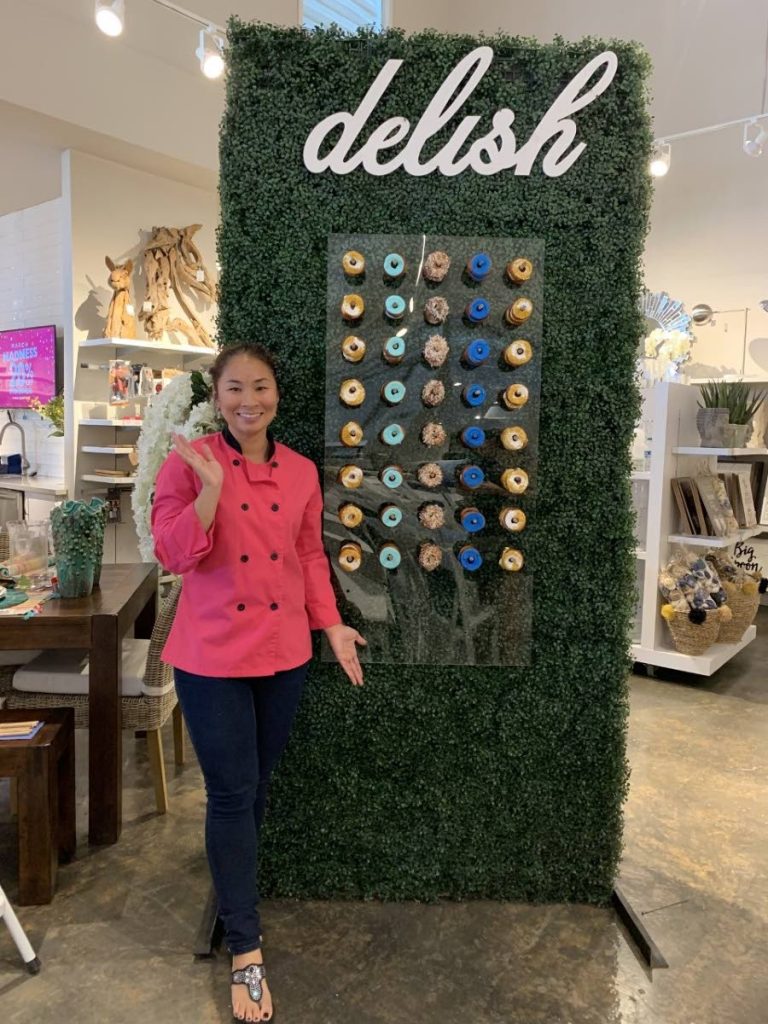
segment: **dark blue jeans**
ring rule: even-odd
[[[207,854],[228,947],[232,954],[248,952],[261,947],[257,871],[258,837],[265,810],[270,776],[285,747],[300,700],[309,663],[273,676],[236,678],[202,676],[174,669],[178,697],[205,781],[207,800],[205,835]]]

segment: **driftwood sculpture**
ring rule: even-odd
[[[160,340],[164,332],[179,332],[192,344],[214,348],[214,344],[200,321],[185,300],[184,290],[213,301],[215,297],[214,286],[203,263],[201,253],[192,238],[202,225],[195,224],[182,228],[155,227],[144,251],[144,268],[146,291],[145,301],[139,317],[143,321],[148,338]],[[170,317],[169,299],[171,290],[189,321]]]
[[[105,256],[105,263],[110,272],[109,283],[114,291],[108,310],[105,336],[109,338],[118,338],[135,339],[137,335],[137,324],[130,293],[131,275],[133,268],[133,261],[129,260],[121,265],[116,265],[109,256]]]

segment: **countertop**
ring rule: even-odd
[[[0,474],[0,489],[4,488],[14,490],[18,490],[27,493],[51,494],[57,497],[67,497],[67,488],[63,479],[39,476]]]

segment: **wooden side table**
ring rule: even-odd
[[[70,708],[24,709],[0,711],[0,723],[40,719],[46,723],[31,740],[0,741],[0,777],[15,777],[18,785],[19,905],[50,903],[54,895],[58,862],[72,859],[76,850],[75,796],[74,710]]]

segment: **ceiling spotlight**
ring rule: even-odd
[[[760,300],[759,304],[762,309],[766,312],[768,313],[768,299],[762,299],[764,300]]]
[[[768,131],[755,120],[746,123],[744,128],[743,147],[745,153],[750,156],[754,157],[758,157],[762,155],[765,144],[768,140]]]
[[[207,29],[201,29],[199,47],[196,54],[200,61],[200,66],[204,75],[211,79],[219,78],[223,73],[225,66],[223,54],[225,42],[223,37],[214,31],[210,25]]]
[[[649,166],[650,174],[654,177],[661,177],[667,174],[671,161],[671,145],[663,141],[654,142]]]
[[[96,23],[101,32],[111,37],[119,36],[123,32],[125,17],[125,0],[96,0],[94,14]]]

